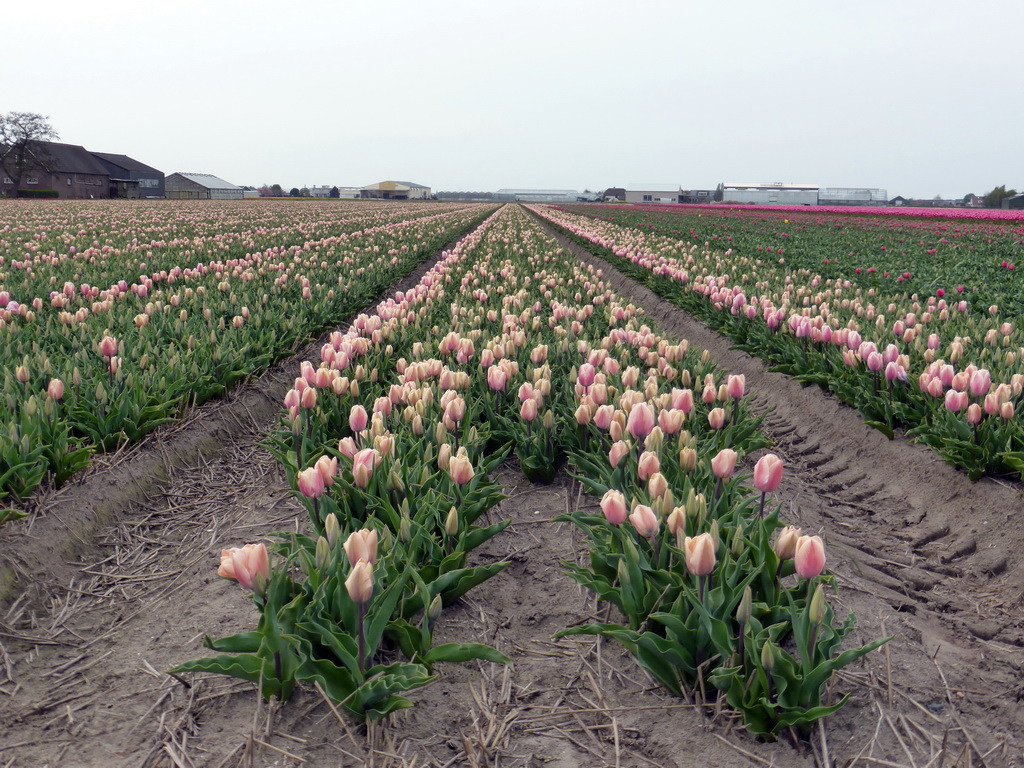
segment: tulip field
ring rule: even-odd
[[[414,264],[479,221],[480,207],[452,206],[429,210],[402,208],[330,212],[308,206],[299,217],[285,207],[248,221],[245,211],[228,207],[210,209],[150,207],[147,215],[125,207],[97,207],[83,212],[81,206],[47,206],[45,213],[28,206],[15,209],[0,231],[0,354],[5,362],[3,390],[7,405],[0,428],[0,504],[17,505],[47,478],[59,485],[88,464],[91,453],[132,442],[297,348],[296,344],[325,327],[329,319],[361,307]]]
[[[58,765],[77,752],[85,764],[161,766],[373,764],[387,766],[695,765],[695,749],[716,765],[870,766],[1009,765],[1017,745],[1018,656],[1024,637],[1014,629],[1016,562],[989,552],[1001,536],[1007,554],[1019,537],[1004,501],[1017,491],[987,478],[1024,471],[1024,431],[1019,424],[1024,338],[1015,325],[1021,223],[733,209],[258,201],[211,203],[10,205],[0,223],[0,336],[7,406],[0,432],[0,531],[25,594],[8,594],[0,621],[0,758]],[[108,535],[61,571],[16,565],[23,541],[73,526],[77,486],[114,469],[96,466],[140,443],[138,452],[172,450],[183,419],[200,431],[211,413],[239,408],[226,394],[268,372],[282,379],[276,415],[216,460],[157,483],[138,512],[119,513]],[[929,454],[902,435],[941,455],[908,483],[906,504],[881,486]],[[741,370],[737,349],[763,359],[782,383],[756,362]],[[830,390],[852,410],[791,382]],[[936,504],[941,493],[974,518]]]
[[[807,383],[819,384],[861,412],[866,422],[891,436],[896,429],[924,443],[975,479],[986,473],[1020,475],[1024,467],[1024,428],[1016,414],[1024,388],[1024,338],[1018,320],[1024,307],[1016,261],[1024,246],[1024,222],[1014,221],[935,220],[882,216],[725,209],[711,206],[677,210],[587,207],[541,212],[586,246],[613,257],[634,277],[702,319],[774,368]]]

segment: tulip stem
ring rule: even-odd
[[[759,512],[759,518],[763,520],[764,516],[765,498],[766,500],[766,492],[762,492],[761,494]]]
[[[365,620],[367,609],[367,602],[360,602],[358,605],[358,634],[357,638],[358,646],[358,666],[361,673],[365,672]]]

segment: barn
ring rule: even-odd
[[[211,174],[176,172],[167,177],[165,183],[166,197],[170,199],[199,199],[240,200],[244,198],[243,189]]]
[[[165,178],[164,173],[123,154],[119,154],[92,152],[91,154],[103,165],[110,175],[110,196],[129,199],[162,198],[165,192],[164,188]]]

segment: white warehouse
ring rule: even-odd
[[[625,201],[631,203],[682,203],[681,186],[661,183],[646,183],[644,184],[633,184],[625,187]]]
[[[723,201],[744,204],[802,205],[813,206],[818,204],[819,185],[803,184],[788,184],[780,182],[773,183],[723,183]]]

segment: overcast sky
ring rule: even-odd
[[[720,2],[420,0],[54,0],[4,4],[0,109],[47,114],[63,140],[102,152],[123,153],[165,171],[211,172],[239,185],[362,185],[386,179],[410,180],[440,190],[493,190],[503,187],[600,189],[642,182],[667,182],[689,188],[712,188],[719,182],[775,181],[886,188],[890,197],[960,197],[1002,184],[1024,188],[1024,70],[1020,62],[1024,3],[1007,0]]]

